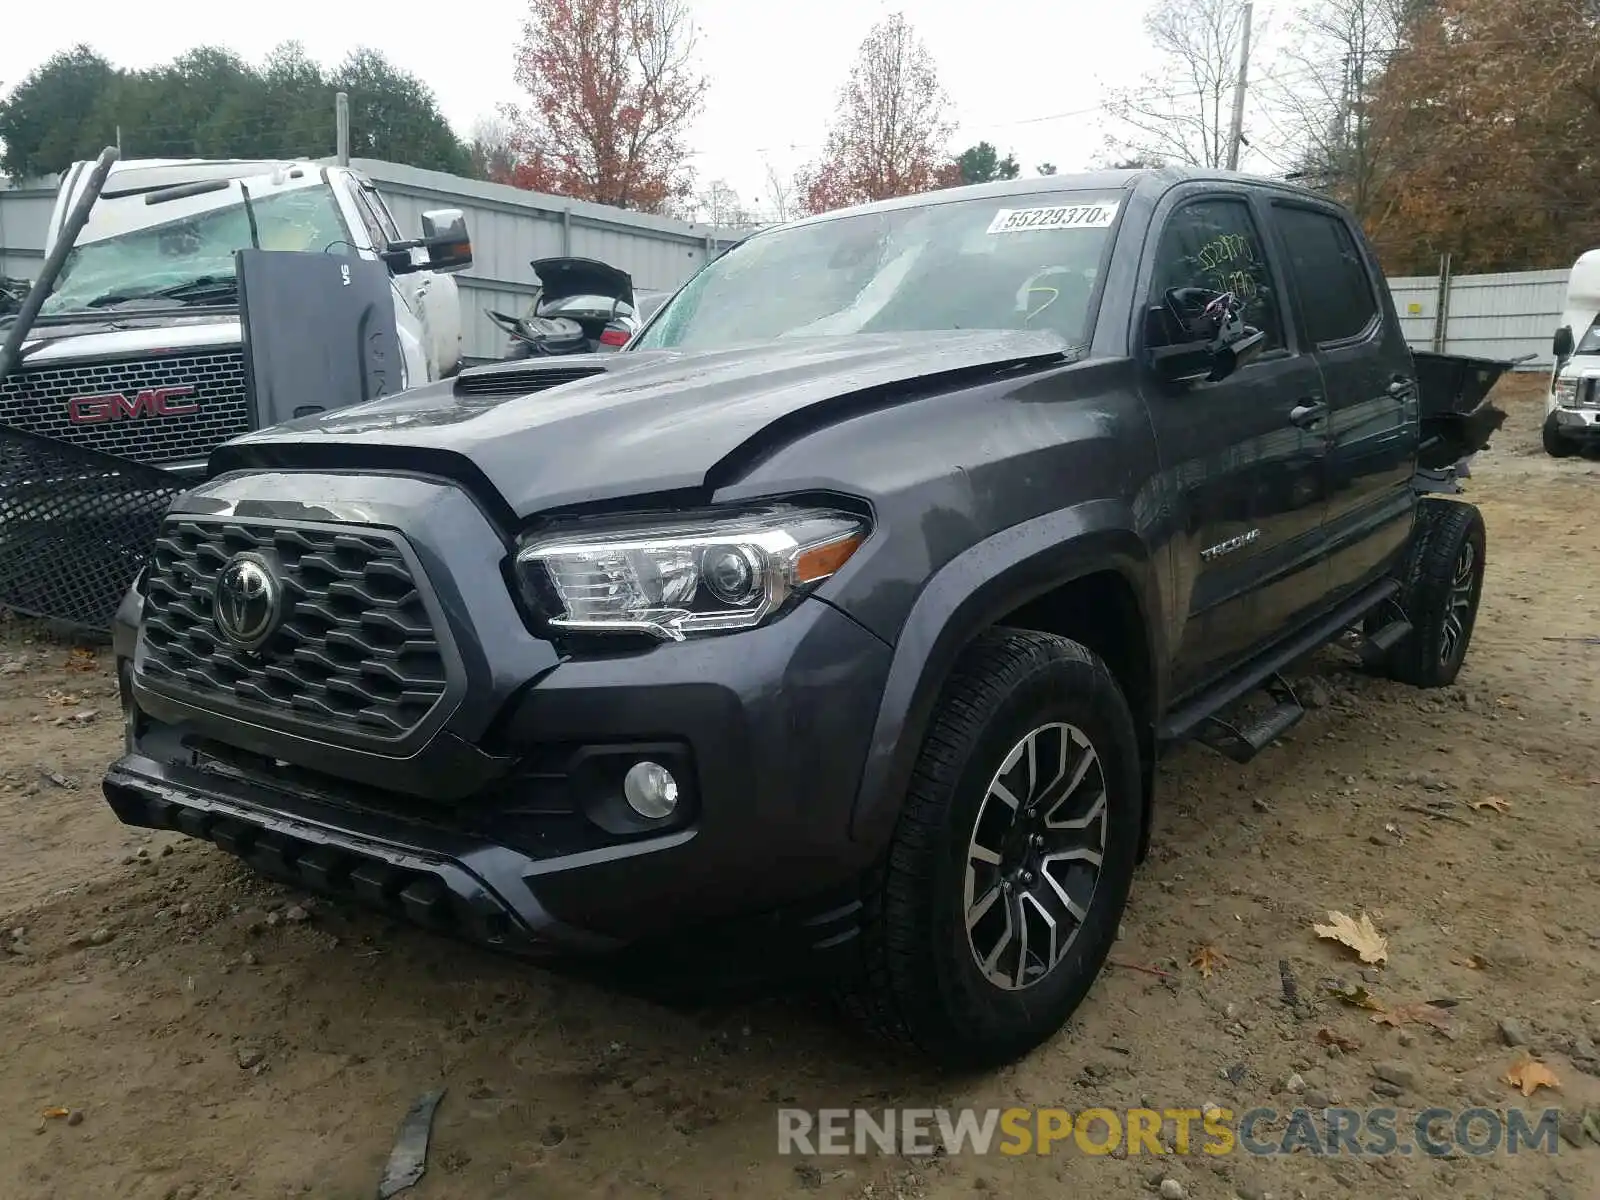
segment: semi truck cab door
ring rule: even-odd
[[[1166,493],[1174,502],[1173,570],[1175,582],[1174,684],[1179,694],[1199,688],[1246,656],[1284,635],[1318,606],[1326,587],[1323,532],[1326,502],[1327,407],[1315,358],[1300,350],[1286,316],[1283,284],[1262,235],[1262,214],[1245,192],[1182,197],[1158,225],[1144,309],[1160,303],[1170,288],[1194,287],[1232,292],[1242,300],[1244,320],[1268,335],[1260,356],[1221,381],[1175,386],[1147,370],[1145,393],[1154,428]]]

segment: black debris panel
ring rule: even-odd
[[[115,611],[152,550],[162,516],[185,488],[184,481],[170,472],[0,424],[0,605],[20,613],[101,632],[109,630]]]

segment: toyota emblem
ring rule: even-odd
[[[278,627],[282,590],[269,562],[260,554],[245,552],[234,556],[222,570],[215,587],[213,615],[214,624],[225,639],[237,648],[249,650],[260,647]]]

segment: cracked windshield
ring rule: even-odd
[[[756,236],[698,274],[637,342],[641,348],[711,349],[764,338],[973,329],[1048,330],[1075,346],[1085,340],[1094,285],[1119,200],[1115,194],[1059,193],[958,201],[834,219]]]
[[[94,309],[142,300],[203,303],[231,300],[235,291],[234,250],[253,246],[250,217],[253,212],[260,248],[270,250],[348,252],[347,234],[330,191],[325,185],[320,184],[251,198],[250,213],[242,200],[193,215],[79,244],[70,252],[57,285],[40,310],[46,315]],[[159,205],[147,207],[143,195],[101,201],[108,210],[143,214],[159,211]]]

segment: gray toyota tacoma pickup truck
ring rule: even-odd
[[[1165,747],[1196,737],[1240,761],[1267,747],[1303,713],[1281,670],[1346,634],[1375,669],[1424,688],[1453,681],[1469,646],[1484,572],[1480,513],[1419,466],[1430,408],[1374,256],[1355,222],[1328,199],[1275,182],[1166,170],[1020,180],[882,202],[766,230],[702,269],[620,353],[470,369],[451,381],[241,437],[214,453],[207,479],[176,503],[115,630],[128,744],[103,786],[122,821],[204,837],[278,879],[373,904],[446,932],[526,955],[674,952],[827,963],[858,1014],[947,1066],[1001,1064],[1059,1030],[1104,964],[1151,828],[1153,764]]]

